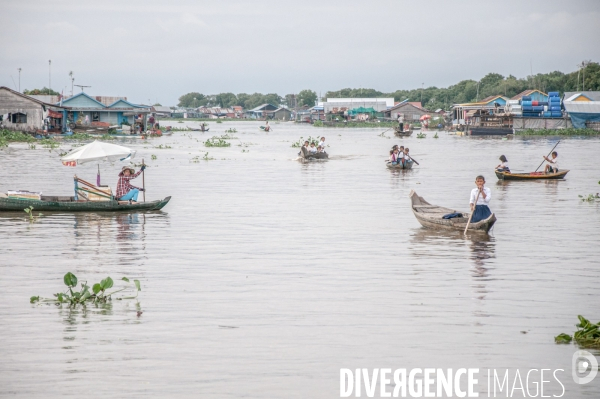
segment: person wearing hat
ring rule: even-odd
[[[137,202],[138,195],[140,191],[144,191],[143,188],[136,187],[130,184],[130,180],[134,179],[140,175],[145,169],[145,165],[142,165],[140,170],[136,174],[134,169],[128,166],[123,167],[121,172],[119,174],[119,179],[117,185],[117,190],[115,196],[117,200],[124,201]]]

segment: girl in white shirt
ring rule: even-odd
[[[476,223],[482,220],[489,218],[491,212],[488,206],[490,202],[491,198],[491,190],[485,186],[485,178],[480,175],[476,177],[475,184],[476,182],[477,187],[471,191],[470,200],[470,207],[472,214],[471,223]]]
[[[510,170],[508,165],[507,158],[503,155],[501,155],[499,159],[500,159],[501,163],[496,168],[497,171],[502,172],[506,172],[510,173]]]

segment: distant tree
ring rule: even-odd
[[[42,89],[24,90],[23,94],[28,95],[58,95],[61,94],[51,89],[44,87]]]
[[[190,108],[194,108],[205,105],[208,101],[205,95],[197,92],[191,92],[179,97],[179,101],[178,106],[183,107]]]
[[[155,103],[155,104],[152,105],[154,106],[163,106],[159,103]]]
[[[314,106],[317,100],[317,95],[315,91],[310,90],[306,89],[307,90],[303,90],[298,93],[297,98],[298,106],[301,106],[306,105],[310,107]]]
[[[226,108],[233,107],[231,106],[237,105],[237,98],[235,94],[233,93],[227,92],[229,93],[221,93],[215,96],[215,105]]]

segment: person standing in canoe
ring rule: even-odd
[[[488,206],[491,199],[491,190],[485,186],[485,178],[480,175],[476,177],[475,183],[477,187],[471,191],[470,200],[470,207],[472,214],[471,223],[476,223],[487,218],[492,214]]]
[[[115,196],[117,200],[122,201],[137,202],[138,195],[140,191],[144,191],[144,188],[136,187],[130,184],[130,180],[134,179],[140,175],[145,169],[145,165],[142,165],[140,170],[136,174],[134,169],[127,166],[123,167],[121,172],[119,174],[119,179],[117,185],[117,190]]]

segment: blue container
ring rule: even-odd
[[[552,117],[552,112],[548,111],[545,111],[543,114],[543,116],[548,118],[551,117]]]
[[[559,97],[559,92],[549,92],[548,95],[550,97]]]
[[[532,101],[530,100],[528,101],[521,101],[521,105],[525,107],[526,106],[532,106]]]
[[[532,101],[532,97],[530,96],[524,96],[520,99],[523,101]]]
[[[544,107],[542,106],[534,106],[532,107],[534,112],[542,112],[544,111]]]
[[[533,107],[531,105],[527,106],[523,105],[525,106],[522,106],[522,112],[529,112],[533,111]]]
[[[561,111],[561,107],[559,106],[550,106],[549,109],[550,111],[554,112],[558,111],[559,112]]]
[[[552,117],[562,117],[562,112],[552,111],[551,114],[552,112]]]
[[[546,101],[538,101],[538,106],[547,106],[548,104],[548,102]]]

